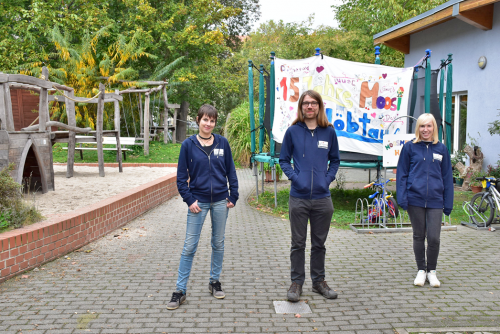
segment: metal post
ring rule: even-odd
[[[255,152],[255,121],[254,108],[253,87],[253,80],[252,61],[248,60],[248,71],[249,93],[249,105],[250,119],[251,141],[251,148],[252,158],[253,160],[253,155]]]
[[[272,170],[272,172],[274,184],[274,192],[275,204],[275,208],[277,208],[277,188],[276,171],[276,167],[273,163]]]
[[[375,64],[381,65],[380,64],[380,56],[379,58],[380,52],[380,46],[375,46],[375,56],[376,54]]]
[[[263,64],[260,64],[260,68],[259,73],[260,71],[259,80],[259,153],[262,153],[265,137],[265,132],[263,128],[264,122],[265,97],[264,94],[264,69]]]
[[[275,54],[274,50],[271,54],[270,78],[270,131],[269,135],[270,147],[270,154],[273,159],[275,155],[275,141],[274,141],[272,132],[274,121],[275,98],[275,67],[274,62]]]
[[[430,113],[430,96],[431,76],[431,64],[430,60],[431,54],[431,50],[427,48],[426,53],[427,57],[426,59],[425,80],[425,90],[424,88],[425,94],[425,98],[424,96],[425,102],[425,113]]]
[[[443,99],[444,93],[444,78],[445,80],[444,72],[445,68],[444,63],[445,63],[445,59],[441,59],[440,87],[439,96],[439,111],[441,116],[442,121],[443,119],[443,107],[444,103]],[[443,120],[441,123],[442,124],[438,124],[439,130],[439,141],[442,141],[443,137],[443,122],[444,124]]]
[[[257,202],[258,200],[259,193],[258,184],[258,179],[257,164],[255,161],[253,165],[255,179],[256,181],[256,192]]]
[[[264,162],[261,162],[260,165],[261,176],[262,180],[262,194],[264,191],[264,187],[265,177],[264,166]]]

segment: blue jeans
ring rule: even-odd
[[[224,253],[224,238],[226,222],[228,214],[227,201],[223,200],[212,203],[197,203],[201,210],[199,213],[193,213],[188,209],[186,237],[178,271],[178,277],[176,285],[176,289],[186,293],[187,285],[191,270],[194,256],[196,252],[202,229],[206,216],[209,211],[212,223],[212,233],[211,242],[212,250],[211,263],[210,282],[218,281],[222,270],[223,257]]]

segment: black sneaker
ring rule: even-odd
[[[210,282],[209,285],[209,290],[215,298],[220,299],[221,299],[225,298],[225,294],[222,289],[221,287],[221,283],[218,281],[214,282]]]
[[[322,282],[313,283],[312,291],[324,295],[322,296],[328,299],[336,299],[337,297],[337,293],[331,289],[329,287],[326,282],[327,281],[320,281]]]
[[[172,295],[171,301],[168,303],[166,308],[169,310],[174,310],[178,308],[186,299],[186,295],[181,291],[174,291]]]
[[[300,296],[302,293],[302,285],[299,284],[293,281],[287,293],[287,297],[288,301],[293,302],[297,302],[300,300]]]

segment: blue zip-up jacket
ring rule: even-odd
[[[445,145],[439,142],[436,145],[431,142],[423,142],[413,143],[413,141],[408,141],[402,148],[397,167],[397,192],[398,204],[407,211],[408,205],[427,208],[433,208],[442,209],[447,216],[451,213],[453,206],[453,199],[454,195],[452,169],[450,155]]]
[[[214,140],[212,150],[209,156],[199,143],[195,135],[188,138],[182,143],[178,162],[177,177],[177,184],[178,190],[184,201],[189,207],[197,200],[201,203],[211,203],[223,200],[228,198],[231,203],[236,204],[239,196],[238,191],[238,181],[230,147],[227,139],[220,135],[214,134]],[[229,183],[229,192],[228,189],[228,181]]]
[[[292,182],[290,193],[291,196],[303,199],[318,199],[330,196],[329,185],[334,180],[340,164],[339,149],[335,129],[329,126],[325,128],[317,127],[312,134],[304,122],[300,122],[288,128],[283,139],[279,162],[282,170],[285,174]],[[290,164],[293,157],[294,169]]]

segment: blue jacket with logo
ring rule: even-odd
[[[288,128],[285,134],[282,145],[279,162],[282,170],[292,182],[290,193],[291,196],[303,199],[318,199],[330,196],[329,185],[334,180],[340,164],[338,141],[334,128],[329,126],[325,128],[317,127],[312,134],[304,122],[300,122]],[[291,167],[291,161],[293,157],[294,168]]]
[[[423,142],[413,143],[413,141],[409,141],[402,148],[397,168],[397,192],[398,204],[407,211],[408,205],[420,207],[443,209],[444,214],[449,215],[452,210],[454,193],[451,160],[450,155],[445,145],[439,142],[436,144],[429,142]]]
[[[214,134],[214,139],[212,150],[209,155],[205,151],[199,143],[195,134],[182,142],[178,163],[177,176],[177,184],[178,190],[184,201],[189,206],[197,200],[201,203],[211,203],[223,200],[228,198],[231,203],[236,204],[239,196],[238,191],[238,181],[230,147],[227,139],[220,135]],[[229,183],[229,192],[228,189],[228,181]]]

